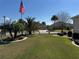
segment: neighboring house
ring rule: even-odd
[[[43,34],[48,33],[48,30],[39,30],[40,34]]]
[[[60,22],[56,22],[56,23],[52,25],[55,26],[55,28],[60,29],[62,28],[62,22],[58,21]],[[72,29],[73,28],[73,24],[68,23],[64,23],[63,25],[65,29],[65,27],[70,27]]]
[[[73,39],[76,39],[74,40],[79,39],[79,15],[73,17],[70,19],[73,19]]]

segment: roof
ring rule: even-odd
[[[70,18],[73,19],[78,19],[79,17],[79,15],[77,15],[73,17]]]

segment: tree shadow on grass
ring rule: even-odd
[[[10,44],[9,43],[11,42],[4,41],[0,41],[0,45]]]
[[[12,40],[12,39],[8,37],[8,38],[0,40],[0,45],[2,45],[9,44]]]

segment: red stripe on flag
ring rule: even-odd
[[[22,15],[25,11],[22,0],[20,6],[20,10],[19,10]]]

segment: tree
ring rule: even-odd
[[[19,25],[21,26],[20,31],[22,35],[23,33],[23,32],[26,28],[27,24],[26,21],[22,20],[24,19],[19,19],[18,22],[22,24]]]
[[[12,28],[11,19],[5,21],[5,20],[4,18],[5,23],[4,21],[4,24],[1,25],[2,32],[4,33],[8,31],[10,34],[11,38],[13,38],[12,32]],[[5,16],[3,17],[5,18]]]
[[[35,21],[34,22],[35,18],[29,17],[25,19],[27,20],[26,30],[28,31],[29,35],[33,34],[31,33],[38,30],[39,28],[40,30],[40,23]]]
[[[29,33],[29,35],[31,35],[34,27],[34,22],[35,18],[29,17],[27,19],[26,17],[27,23],[27,28],[26,29]]]
[[[64,24],[68,22],[70,19],[70,17],[68,13],[66,12],[60,12],[59,14],[58,12],[58,17],[59,19],[62,23],[62,27],[61,32],[63,32],[64,26]]]
[[[20,32],[22,33],[25,29],[25,26],[26,22],[25,21],[20,19],[21,20],[15,21],[11,23],[11,21],[5,22],[5,26],[4,23],[1,27],[2,31],[4,30],[8,31],[12,39],[12,40],[17,37],[17,33]],[[5,28],[4,29],[4,27],[5,27]],[[12,34],[13,33],[15,34]]]
[[[17,22],[15,21],[11,23],[8,23],[4,26],[6,26],[5,29],[7,29],[7,30],[10,34],[11,38],[13,39],[17,37],[17,33],[19,32],[23,32],[25,28],[24,24],[18,21]],[[12,34],[13,32],[14,34],[15,35]]]
[[[51,18],[51,21],[54,21],[54,30],[55,28],[55,23],[58,19],[59,18],[55,15],[54,14]]]
[[[18,22],[23,24],[25,26],[26,25],[26,21],[22,20],[24,19],[19,19]]]
[[[46,23],[44,22],[42,22],[42,27],[45,31],[46,27]]]
[[[24,24],[17,21],[18,22],[13,22],[13,26],[14,38],[18,37],[17,36],[18,31],[19,32],[23,32],[25,28]]]
[[[9,33],[11,37],[12,38],[13,38],[12,31],[13,31],[13,27],[11,23],[7,23],[9,24],[6,24],[6,28]]]
[[[53,26],[51,25],[47,25],[47,29],[50,35],[50,31],[53,31]]]
[[[54,30],[52,25],[47,25],[47,30],[52,31]]]
[[[46,23],[44,22],[42,22],[42,25],[46,25]]]

